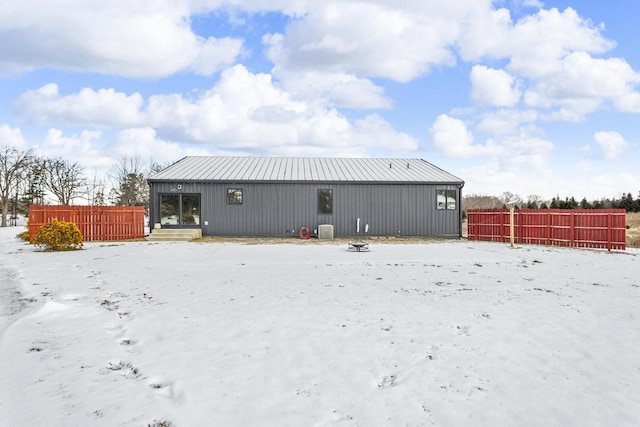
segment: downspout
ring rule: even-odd
[[[154,192],[153,190],[154,186],[150,179],[147,179],[147,183],[149,188],[149,208],[148,213],[149,215],[147,219],[148,223],[149,233],[151,233],[155,224],[154,220],[155,210],[154,208],[155,204]]]
[[[459,201],[458,199],[459,213],[459,236],[460,240],[463,237],[462,234],[463,212],[462,199],[462,189],[466,183],[462,182],[458,187],[458,195]]]

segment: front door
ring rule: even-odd
[[[200,194],[160,194],[160,222],[162,227],[171,228],[200,228]]]

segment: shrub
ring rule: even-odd
[[[53,218],[53,221],[38,228],[34,237],[33,243],[40,246],[44,246],[45,250],[52,251],[60,251],[81,249],[83,245],[83,238],[77,226],[73,222],[59,221]]]
[[[28,230],[26,230],[16,235],[16,237],[20,239],[25,241],[29,241],[30,239],[30,234]]]
[[[184,213],[182,217],[182,223],[185,224],[195,224],[195,218],[193,214],[188,213]]]

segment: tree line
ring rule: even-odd
[[[586,197],[579,201],[573,197],[566,197],[563,199],[558,196],[554,197],[550,200],[543,200],[541,196],[531,195],[524,199],[517,195],[510,192],[506,192],[499,196],[490,196],[473,194],[464,197],[463,202],[463,210],[472,209],[484,209],[505,208],[513,204],[515,208],[534,209],[624,209],[628,212],[640,212],[640,191],[637,198],[633,197],[632,193],[623,193],[619,198],[605,198],[598,200],[589,201]]]
[[[82,165],[59,157],[51,158],[35,155],[32,150],[22,150],[12,146],[0,146],[0,195],[1,227],[7,227],[7,217],[13,218],[18,214],[27,214],[29,204],[44,204],[50,201],[64,206],[80,201],[84,204],[92,205],[149,206],[149,189],[147,180],[150,175],[164,167],[151,161],[146,165],[139,157],[123,157],[109,171],[106,178],[99,177],[94,173],[91,177]]]

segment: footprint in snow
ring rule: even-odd
[[[126,328],[120,325],[118,325],[111,323],[107,323],[105,326],[106,331],[111,335],[117,338],[121,337],[125,334],[126,330]]]
[[[391,387],[395,385],[396,377],[397,379],[396,375],[384,375],[381,380],[378,381],[377,386],[378,388],[382,388]]]
[[[456,330],[458,335],[463,335],[468,336],[470,331],[470,327],[468,326],[464,326],[456,325]]]
[[[157,396],[168,399],[172,399],[174,396],[174,387],[172,383],[164,381],[156,380],[151,380],[148,384],[150,388],[155,389]]]
[[[112,372],[118,372],[122,375],[127,378],[138,378],[140,375],[139,370],[130,363],[121,360],[115,359],[109,361],[106,366],[106,367],[99,370],[98,371],[99,374],[104,375],[108,374]]]
[[[119,340],[120,347],[121,345],[127,352],[131,353],[134,351],[133,348],[136,343],[136,341],[130,338],[123,338]]]

